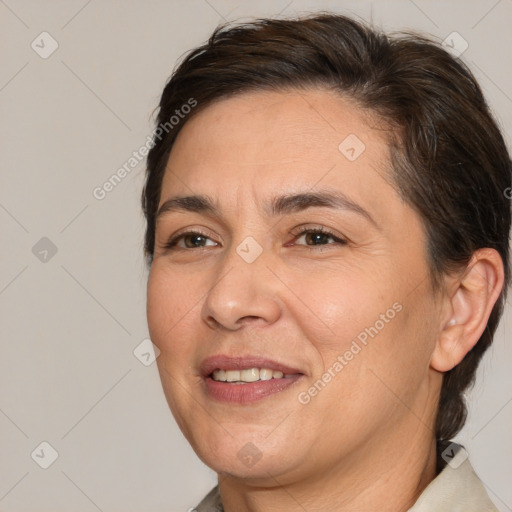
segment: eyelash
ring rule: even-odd
[[[316,227],[314,228],[304,228],[296,233],[291,233],[294,237],[294,242],[303,235],[308,233],[313,234],[321,234],[330,236],[335,242],[341,245],[347,245],[348,241],[335,235],[334,233],[327,229],[322,227]],[[189,248],[176,248],[176,244],[182,239],[188,236],[200,236],[211,240],[207,234],[198,230],[199,231],[191,231],[180,234],[171,238],[163,248],[170,250],[181,250],[202,249],[207,246],[201,246]],[[326,244],[310,245],[300,244],[309,249],[313,250],[318,247],[324,247],[328,245],[335,245],[331,243],[332,244]]]

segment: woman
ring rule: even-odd
[[[205,45],[191,52],[176,70],[163,91],[142,200],[147,222],[145,248],[150,268],[147,309],[151,338],[160,351],[158,366],[166,398],[180,428],[200,458],[218,473],[219,483],[198,507],[197,511],[341,510],[496,511],[470,465],[463,448],[450,441],[463,427],[467,413],[462,394],[473,379],[479,360],[491,343],[501,314],[510,277],[509,254],[511,164],[503,138],[470,71],[439,46],[414,34],[391,38],[344,16],[323,14],[295,20],[260,20],[246,25],[218,28]]]

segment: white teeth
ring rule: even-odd
[[[260,379],[260,373],[259,369],[255,368],[250,368],[252,369],[245,369],[240,372],[240,380],[247,382],[254,382]]]
[[[261,380],[268,380],[272,379],[273,375],[273,371],[269,369],[260,369],[259,374],[260,381]]]
[[[220,370],[215,370],[213,373],[213,379],[217,381],[226,381],[226,372],[223,370],[218,369]]]
[[[283,372],[264,368],[261,369],[257,368],[249,368],[251,369],[237,370],[226,370],[218,369],[213,372],[212,376],[214,381],[229,382],[248,382],[246,383],[254,382],[261,380],[279,379],[284,377]]]
[[[225,371],[226,379],[227,382],[233,382],[240,381],[240,371],[234,370],[227,370],[229,371]]]

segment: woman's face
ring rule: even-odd
[[[409,443],[434,436],[429,429],[439,385],[429,364],[439,326],[440,311],[430,289],[423,227],[416,213],[401,200],[389,183],[390,164],[385,131],[345,99],[320,89],[307,92],[251,92],[216,103],[186,122],[171,153],[163,182],[153,262],[149,276],[147,312],[151,338],[161,352],[157,362],[166,397],[178,424],[201,459],[219,473],[255,478],[298,479],[349,465],[355,467],[366,455],[384,446],[406,449]]]

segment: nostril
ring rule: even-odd
[[[249,321],[254,321],[259,319],[261,317],[255,316],[245,316],[236,322],[240,322],[248,320]]]
[[[220,325],[220,323],[211,316],[208,316],[205,320],[206,324],[211,328],[214,329],[218,329]]]

